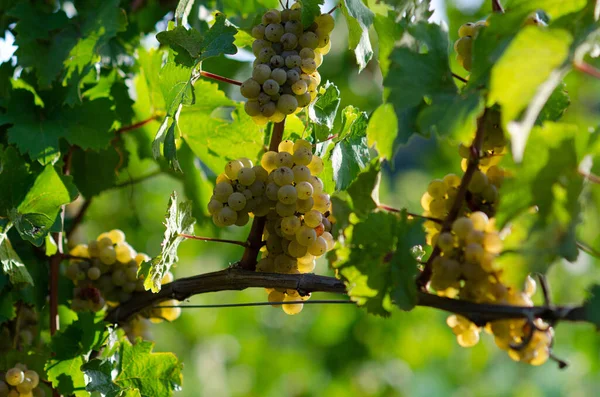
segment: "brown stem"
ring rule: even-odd
[[[600,184],[600,176],[590,173],[587,173],[581,170],[578,170],[579,175],[583,176],[585,178],[591,182],[596,184]]]
[[[442,231],[449,231],[453,223],[459,215],[464,204],[468,187],[474,173],[478,168],[485,130],[485,121],[488,110],[486,109],[481,117],[477,120],[477,128],[475,137],[470,148],[470,157],[468,166],[464,173],[453,204],[442,225]],[[431,277],[432,271],[432,264],[434,260],[440,254],[440,250],[438,246],[435,246],[422,272],[417,279],[417,283],[421,288],[425,287]]]
[[[92,198],[88,198],[90,199],[85,200],[78,212],[71,222],[70,226],[66,233],[67,240],[71,238],[72,235],[81,222],[82,222],[86,212],[91,204],[92,200]]]
[[[190,239],[198,240],[203,241],[217,242],[238,245],[244,247],[249,247],[249,244],[246,240],[246,242],[234,240],[223,239],[207,237],[203,237],[186,234],[179,234],[179,236]]]
[[[241,268],[248,270],[255,270],[257,261],[256,259],[259,253],[260,249],[263,245],[262,238],[266,222],[266,217],[255,217],[252,224],[250,232],[248,236],[246,249],[245,249],[241,260],[239,264]],[[281,122],[275,124],[272,133],[268,150],[277,152],[279,144],[281,143],[285,126],[285,119]]]
[[[574,69],[582,72],[596,78],[600,79],[600,70],[587,63],[583,61],[579,61],[574,63]]]
[[[425,216],[407,211],[406,214],[412,217],[424,219],[432,221],[438,223],[443,223],[443,220],[436,218]],[[397,213],[401,212],[401,210],[393,207],[388,206],[383,204],[379,204],[378,207],[379,208],[389,212],[393,212]]]
[[[204,71],[201,71],[200,74],[203,77],[219,81],[239,86],[243,85],[242,84],[242,82],[232,79],[224,77],[219,75]]]
[[[577,240],[576,244],[579,249],[588,254],[597,258],[600,258],[600,251],[597,250],[587,244]]]
[[[152,115],[152,116],[146,119],[131,125],[122,127],[116,131],[116,134],[122,134],[129,131],[137,129],[155,120],[156,119],[156,115]]]
[[[131,299],[108,312],[105,319],[111,323],[122,323],[132,316],[145,308],[166,300],[173,299],[183,301],[194,295],[205,293],[221,291],[242,290],[249,288],[280,288],[297,290],[302,294],[313,292],[324,292],[340,294],[347,294],[345,284],[336,278],[311,274],[289,274],[263,273],[245,270],[238,267],[233,267],[227,269],[186,278],[179,279],[171,283],[163,285],[161,290],[157,293],[146,291],[135,293]],[[417,295],[417,305],[447,311],[465,316],[478,325],[483,325],[491,321],[515,318],[540,318],[547,322],[568,321],[589,321],[586,312],[587,308],[583,306],[565,306],[555,307],[539,306],[527,307],[477,303],[461,300],[446,298],[420,291]]]
[[[337,4],[337,5],[333,7],[330,11],[327,12],[327,14],[332,14],[335,10],[341,6],[341,4]]]

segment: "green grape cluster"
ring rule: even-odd
[[[27,369],[27,366],[17,363],[14,367],[9,369],[4,373],[0,373],[0,397],[42,397],[46,394],[42,389],[38,387],[40,379],[38,374],[36,371]]]
[[[278,146],[278,151],[268,151],[262,156],[260,165],[253,166],[251,161],[247,159],[236,160],[228,163],[223,174],[218,176],[213,196],[208,206],[216,226],[244,225],[250,216],[266,217],[266,224],[263,236],[266,245],[262,248],[262,257],[257,265],[257,271],[284,273],[311,273],[315,267],[315,259],[334,247],[334,240],[331,234],[330,196],[323,191],[324,187],[322,180],[317,176],[323,171],[324,165],[322,159],[313,153],[313,145],[308,141],[301,139],[296,141],[284,140]],[[271,303],[300,299],[297,290],[268,290]],[[302,310],[302,304],[283,304],[283,310],[289,314],[296,314]],[[244,222],[236,222],[241,218],[245,218]]]
[[[331,234],[331,205],[330,196],[323,191],[323,183],[318,176],[322,171],[324,166],[321,158],[313,154],[311,143],[302,139],[295,142],[287,140],[280,143],[277,152],[271,151],[264,154],[260,163],[270,173],[266,191],[267,198],[271,201],[271,207],[266,216],[266,225],[264,233],[265,245],[262,250],[262,257],[256,266],[258,271],[292,274],[313,272],[315,265],[315,260],[334,247],[334,240]],[[300,296],[296,290],[268,289],[270,302],[294,301],[301,299],[308,299],[308,296]],[[297,314],[303,309],[303,304],[282,304],[282,310],[288,314]]]
[[[0,353],[7,352],[13,349],[13,344],[16,335],[17,346],[32,346],[35,338],[38,334],[39,324],[39,318],[37,312],[32,308],[21,304],[15,308],[17,315],[13,320],[5,322],[0,325]]]
[[[330,34],[334,27],[334,18],[328,14],[323,14],[316,17],[314,23],[309,26],[303,26],[301,19],[302,5],[298,2],[283,10],[270,9],[262,17],[262,23],[252,28],[252,35],[255,39],[251,47],[256,58],[253,65],[252,77],[243,82],[240,88],[241,94],[248,99],[245,105],[245,111],[258,125],[264,125],[269,121],[280,122],[288,115],[299,111],[310,104],[316,97],[321,78],[317,70],[323,61],[323,57],[331,50]]]
[[[457,54],[456,58],[458,62],[465,70],[470,71],[472,64],[472,54],[473,42],[483,27],[487,26],[487,21],[479,21],[475,23],[470,22],[463,25],[458,29],[459,39],[454,44],[454,49]]]
[[[71,307],[74,311],[82,311],[86,310],[101,311],[105,306],[114,307],[129,300],[134,292],[144,291],[144,279],[138,276],[138,270],[141,264],[150,259],[145,253],[138,253],[126,242],[124,233],[120,230],[116,229],[98,235],[96,240],[92,240],[87,244],[79,244],[72,248],[69,253],[73,257],[66,268],[65,274],[75,285]],[[180,309],[174,308],[166,309],[156,309],[152,312],[146,313],[147,317],[155,317],[158,322],[164,318],[172,321],[180,315]],[[160,282],[167,283],[173,281],[173,276],[169,271]]]
[[[444,230],[441,223],[429,219],[424,223],[428,244],[439,249],[439,254],[431,263],[432,273],[429,285],[438,295],[450,298],[458,298],[479,303],[527,306],[532,306],[531,296],[535,293],[535,282],[529,277],[522,292],[506,286],[502,279],[502,271],[496,259],[502,248],[502,240],[495,226],[494,214],[498,201],[498,191],[504,179],[504,171],[499,167],[506,145],[503,132],[499,127],[499,114],[493,112],[486,122],[479,166],[475,171],[468,186],[465,203],[459,211],[459,216],[452,224],[450,230]],[[497,346],[507,351],[511,358],[534,365],[542,365],[549,357],[553,334],[552,328],[538,319],[533,324],[527,320],[512,319],[488,323],[484,329],[494,336]],[[427,216],[444,220],[454,205],[461,179],[458,175],[450,174],[432,181],[420,201]],[[461,346],[469,347],[478,343],[482,329],[464,317],[453,315],[446,320]],[[471,148],[461,145],[459,152],[463,159],[463,170],[466,170]]]
[[[208,210],[217,226],[221,227],[234,225],[243,226],[248,223],[250,214],[258,216],[265,216],[270,209],[268,199],[264,196],[268,179],[268,172],[259,165],[254,166],[251,160],[244,158],[230,161],[225,165],[225,172],[219,175],[210,201],[208,205]]]

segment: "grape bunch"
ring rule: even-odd
[[[7,370],[6,373],[0,373],[0,397],[30,397],[34,396],[39,397],[43,397],[46,393],[38,387],[40,381],[38,373],[32,370],[28,370],[25,365],[18,363],[14,367]]]
[[[528,276],[523,292],[506,286],[502,279],[502,271],[496,259],[502,248],[502,240],[493,219],[498,201],[498,191],[504,179],[504,172],[499,165],[505,150],[506,141],[500,125],[498,112],[490,110],[485,120],[483,142],[478,169],[476,169],[468,186],[465,202],[459,210],[459,215],[448,230],[443,229],[442,223],[431,220],[424,222],[428,244],[438,249],[439,254],[431,261],[432,273],[429,285],[440,297],[457,298],[478,303],[527,306],[533,306],[531,297],[535,292],[535,281]],[[552,328],[539,319],[532,322],[524,319],[509,319],[486,324],[485,331],[493,335],[498,346],[507,352],[512,359],[539,366],[549,358],[553,335]],[[462,178],[454,174],[448,174],[444,178],[433,180],[420,200],[426,215],[443,221],[453,207]],[[465,348],[478,344],[482,328],[464,317],[452,314],[446,322],[456,336],[459,344]],[[467,167],[471,147],[460,145],[459,153],[463,159],[463,172]]]
[[[487,21],[479,21],[475,23],[470,22],[462,25],[458,30],[459,38],[454,44],[454,49],[457,54],[456,58],[459,64],[467,71],[471,71],[472,61],[472,54],[473,42],[483,27],[487,26]]]
[[[317,96],[317,88],[321,81],[317,68],[323,63],[323,57],[331,50],[330,34],[334,27],[334,18],[328,14],[323,14],[316,17],[314,23],[304,27],[301,21],[302,4],[298,2],[283,10],[270,9],[262,17],[262,23],[252,28],[252,35],[255,39],[251,47],[256,58],[253,65],[252,77],[243,82],[240,88],[241,95],[248,99],[245,105],[245,111],[258,125],[265,125],[268,121],[280,122],[288,115],[299,111],[310,104]]]
[[[39,319],[37,313],[34,309],[24,305],[25,304],[20,304],[15,309],[17,315],[13,320],[5,322],[0,325],[0,353],[7,352],[13,349],[13,342],[15,339],[15,334],[18,333],[17,338],[17,346],[32,346],[35,338],[38,334]]]
[[[268,178],[268,173],[261,165],[254,166],[251,160],[244,158],[227,162],[224,172],[217,177],[216,184],[208,208],[215,224],[220,227],[234,225],[243,226],[249,222],[249,213],[258,216],[265,216],[270,209],[268,201],[264,195]]]
[[[71,307],[74,311],[100,311],[106,306],[115,307],[120,303],[127,302],[135,291],[144,291],[144,280],[138,276],[138,269],[142,263],[149,260],[149,256],[143,253],[138,253],[126,242],[124,233],[120,230],[116,229],[98,235],[97,239],[91,241],[87,244],[78,244],[68,253],[72,256],[66,269],[65,274],[75,285]],[[162,309],[154,308],[145,315],[159,322],[165,319],[172,321],[180,315],[180,309],[174,308],[166,308]],[[173,276],[169,271],[163,278],[161,282],[166,283],[173,281]]]
[[[315,259],[334,247],[334,240],[331,234],[330,196],[323,191],[324,186],[322,181],[318,176],[324,168],[323,160],[312,152],[312,144],[306,140],[300,139],[294,142],[285,139],[278,146],[278,151],[268,151],[261,157],[261,164],[253,167],[249,160],[243,159],[228,163],[223,174],[219,175],[209,207],[215,223],[219,226],[237,224],[236,219],[250,216],[266,216],[266,224],[263,236],[266,245],[262,248],[262,257],[257,265],[257,271],[284,273],[311,273],[315,267]],[[294,290],[269,289],[269,301],[279,302],[308,298],[299,296],[298,292]],[[289,314],[296,314],[302,310],[302,304],[283,304],[283,310]],[[247,179],[247,175],[253,176]]]

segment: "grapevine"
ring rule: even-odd
[[[597,66],[598,12],[597,1],[543,2],[489,0],[467,12],[462,2],[448,2],[443,9],[429,0],[411,2],[343,0],[326,8],[324,0],[238,2],[42,1],[12,0],[0,6],[0,396],[70,396],[273,395],[422,395],[423,387],[435,375],[435,394],[456,394],[449,384],[479,394],[482,385],[497,384],[496,395],[513,393],[593,395],[598,359],[593,341],[600,325],[599,242],[598,146]]]

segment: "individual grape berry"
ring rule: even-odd
[[[335,23],[334,18],[329,14],[322,14],[316,17],[314,22],[318,25],[318,28],[328,33],[332,31],[334,29]]]
[[[316,233],[314,229],[307,226],[301,226],[296,233],[296,240],[297,240],[299,244],[309,247],[317,238],[317,237]]]
[[[16,386],[20,384],[24,381],[25,377],[24,373],[21,369],[17,368],[11,368],[6,372],[5,376],[5,380],[7,384],[12,386]]]
[[[277,109],[283,113],[283,114],[287,115],[291,114],[295,112],[298,106],[298,101],[293,95],[285,94],[278,99],[277,104]]]
[[[296,182],[296,189],[298,197],[298,199],[303,199],[305,200],[311,197],[313,194],[314,189],[310,183],[305,181],[301,181],[303,182]]]
[[[319,38],[314,32],[308,31],[302,34],[299,38],[298,43],[301,47],[306,48],[315,49],[317,48],[319,43]]]
[[[279,188],[278,193],[278,200],[281,202],[285,204],[295,204],[298,197],[297,192],[295,187],[291,185],[284,185]]]
[[[284,27],[278,22],[274,23],[271,23],[266,26],[264,35],[266,39],[272,42],[279,42],[281,39],[284,33]]]
[[[313,155],[310,162],[307,167],[311,172],[313,175],[317,175],[321,173],[324,169],[324,165],[323,161],[319,156]]]
[[[295,167],[301,166],[305,166],[309,165],[311,161],[313,156],[312,152],[312,148],[301,147],[296,150],[293,155],[293,162],[298,165]],[[310,174],[310,169],[309,172]]]
[[[283,311],[287,314],[289,315],[293,315],[297,314],[301,312],[303,308],[303,304],[302,303],[290,304],[285,304],[285,302],[282,306]],[[297,301],[297,299],[288,295],[286,295],[284,299],[284,302],[295,301]]]
[[[286,152],[290,154],[293,154],[294,150],[294,142],[293,142],[290,140],[284,140],[280,142],[278,146],[278,150],[281,154],[281,152]]]
[[[261,87],[259,83],[251,78],[243,82],[240,88],[240,92],[244,97],[249,99],[256,98],[257,98],[260,92]]]
[[[294,174],[293,172],[290,168],[283,166],[278,168],[273,172],[274,178],[274,182],[279,186],[290,185],[293,183],[294,179]]]

